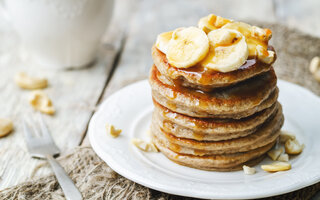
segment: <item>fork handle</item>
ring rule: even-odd
[[[81,194],[77,188],[76,187],[74,183],[71,179],[67,174],[60,164],[50,155],[46,155],[46,157],[53,170],[58,181],[64,193],[67,200],[81,200],[83,199]]]

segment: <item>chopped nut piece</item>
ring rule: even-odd
[[[304,145],[300,145],[300,144],[295,138],[294,140],[290,139],[286,141],[285,146],[285,152],[289,154],[300,154],[302,151],[304,147]]]
[[[279,156],[277,160],[279,161],[288,162],[289,160],[289,155],[285,153],[283,154],[282,154]]]
[[[250,175],[257,173],[256,172],[255,168],[252,168],[248,166],[244,165],[243,166],[243,170],[245,174]]]
[[[277,160],[283,151],[283,148],[278,148],[280,149],[273,149],[268,152],[268,156],[273,160],[275,160],[273,161]]]
[[[148,152],[159,152],[159,150],[157,148],[153,143],[149,143],[143,140],[135,138],[134,137],[131,141],[135,146],[141,150]]]
[[[263,62],[269,64],[271,64],[274,60],[275,55],[274,51],[272,51],[268,50],[267,53],[268,51],[268,56],[262,59]]]
[[[315,73],[320,70],[320,57],[317,56],[315,57],[311,60],[309,68],[310,72],[314,74]]]
[[[310,63],[309,69],[315,79],[320,82],[320,57],[317,56],[313,58]]]
[[[53,115],[55,112],[55,110],[50,99],[49,98],[44,92],[40,91],[34,91],[32,94],[30,99],[29,102],[34,109],[46,114]]]
[[[153,143],[149,143],[149,146],[150,152],[159,152],[159,151],[155,144]]]
[[[313,76],[318,82],[320,82],[320,70],[319,70],[317,71],[313,74]]]
[[[134,138],[131,140],[132,144],[133,144],[140,149],[144,151],[146,151],[147,147],[147,145],[148,143],[143,140],[135,138]]]
[[[13,129],[13,123],[12,121],[8,119],[0,118],[0,137],[3,137],[9,134]]]
[[[270,172],[285,171],[291,169],[291,164],[286,162],[274,162],[274,163],[267,165],[261,165],[261,168],[265,171]]]
[[[28,89],[32,90],[37,89],[42,89],[47,87],[48,83],[47,79],[43,78],[38,78],[29,76],[23,72],[19,72],[14,78],[15,81],[18,86],[24,89]]]
[[[286,141],[290,139],[294,140],[296,137],[292,134],[286,131],[281,131],[280,136],[280,141],[281,143],[285,143]]]
[[[251,26],[251,36],[254,37],[255,37],[263,41],[267,41],[271,39],[272,35],[272,34],[271,30],[267,29],[263,29],[259,27],[255,26]]]
[[[267,50],[267,49],[260,45],[257,45],[256,48],[258,56],[258,57],[261,61],[265,63],[270,64],[274,61],[274,57],[275,55],[274,51]]]
[[[121,129],[116,129],[112,124],[108,124],[107,122],[106,127],[107,133],[108,133],[113,137],[115,138],[119,136],[122,131]]]

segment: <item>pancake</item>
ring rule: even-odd
[[[242,169],[243,165],[251,166],[260,162],[271,148],[277,143],[284,120],[281,104],[277,101],[279,93],[277,85],[277,78],[273,66],[277,56],[273,47],[268,44],[272,34],[271,30],[261,28],[238,22],[232,22],[223,18],[219,19],[213,14],[199,20],[200,29],[179,29],[159,34],[155,43],[151,50],[153,63],[150,73],[149,80],[152,91],[152,98],[155,108],[153,112],[150,133],[153,142],[167,158],[181,165],[203,170],[218,171],[233,171]],[[218,31],[209,33],[208,26]],[[226,30],[227,26],[230,30]]]
[[[280,106],[273,118],[267,121],[255,132],[245,137],[242,137],[229,140],[217,141],[199,141],[190,139],[182,138],[177,137],[170,133],[166,132],[157,124],[153,121],[151,126],[151,130],[152,134],[156,136],[164,144],[172,150],[178,153],[186,154],[199,155],[206,155],[234,153],[243,152],[253,150],[271,143],[275,141],[278,137],[280,133],[279,131],[283,123],[284,119],[281,108]]]
[[[209,171],[226,172],[239,171],[243,169],[243,165],[253,167],[261,162],[266,156],[265,154],[259,157],[253,159],[246,162],[232,167],[226,168],[209,167],[197,166],[192,165],[187,163],[185,159],[184,161],[183,158],[179,157],[170,158],[168,154],[167,156],[164,152],[163,154],[172,161],[180,165],[181,165],[197,169]]]
[[[161,141],[156,138],[158,137],[153,137],[153,142],[157,147],[166,157],[175,162],[182,165],[190,167],[204,170],[217,171],[230,171],[241,170],[243,165],[247,165],[252,166],[258,164],[264,157],[263,155],[271,149],[276,142],[271,143],[267,145],[251,151],[241,153],[227,154],[207,156],[198,156],[186,154],[177,153],[173,151],[166,147]]]
[[[214,88],[229,86],[239,82],[250,78],[267,71],[271,70],[271,64],[266,64],[259,62],[255,59],[248,59],[246,63],[237,70],[225,73],[208,69],[198,65],[187,69],[177,68],[170,65],[167,60],[166,55],[153,46],[152,49],[152,57],[155,65],[162,74],[167,77],[174,82],[178,82],[182,85],[186,87],[191,87],[199,89],[203,91],[209,91]]]
[[[272,106],[275,103],[278,96],[278,90],[276,86],[277,79],[273,68],[267,72],[248,80],[241,82],[236,85],[210,92],[205,92],[198,90],[183,87],[178,85],[172,86],[165,84],[158,79],[162,76],[154,65],[151,70],[149,81],[151,85],[153,98],[160,104],[175,112],[194,117],[205,118],[232,118],[237,119],[249,116],[255,113]]]
[[[200,140],[215,141],[224,140],[236,138],[243,137],[252,133],[272,115],[280,107],[280,103],[276,103],[269,108],[266,109],[246,118],[238,119],[224,119],[202,118],[197,118],[191,117],[174,112],[162,106],[155,101],[154,100],[155,109],[153,115],[153,122],[157,123],[164,131],[172,133],[175,137],[187,138],[202,141]]]

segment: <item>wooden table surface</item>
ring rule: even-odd
[[[78,70],[57,70],[41,68],[26,62],[26,58],[22,59],[19,52],[19,42],[10,25],[1,17],[0,22],[0,116],[14,120],[14,131],[8,136],[0,139],[0,190],[14,185],[52,172],[47,168],[36,170],[44,161],[31,158],[24,143],[21,123],[22,119],[33,115],[33,111],[28,103],[28,96],[30,92],[17,87],[13,81],[13,76],[20,71],[47,77],[50,85],[45,91],[50,97],[58,112],[53,116],[44,116],[46,121],[57,144],[63,153],[67,152],[77,146],[89,144],[86,134],[87,126],[98,105],[111,94],[121,88],[138,80],[145,79],[152,64],[150,49],[155,40],[158,33],[171,30],[179,27],[196,25],[199,18],[211,13],[238,20],[252,20],[270,22],[279,22],[313,35],[320,36],[320,1],[314,0],[234,0],[116,0],[113,19],[104,37],[98,62],[89,68]]]

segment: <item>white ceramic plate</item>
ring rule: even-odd
[[[139,150],[130,143],[131,138],[140,138],[150,140],[147,131],[150,125],[152,109],[151,90],[146,80],[129,85],[110,96],[100,107],[92,119],[89,126],[89,136],[91,144],[96,153],[115,171],[125,177],[144,186],[157,190],[173,194],[192,197],[220,199],[245,199],[267,197],[285,193],[305,187],[320,181],[320,134],[319,130],[320,108],[320,98],[302,87],[283,81],[279,80],[280,95],[279,100],[282,104],[286,121],[282,130],[287,130],[295,134],[300,142],[305,144],[305,148],[302,154],[291,159],[292,169],[288,171],[273,173],[268,173],[261,170],[259,165],[255,167],[258,173],[252,175],[245,175],[242,171],[234,172],[208,172],[181,166],[172,162],[160,153],[146,153]],[[106,133],[105,125],[108,122],[122,129],[121,135],[116,140]],[[262,163],[270,163],[270,159],[265,159]]]

